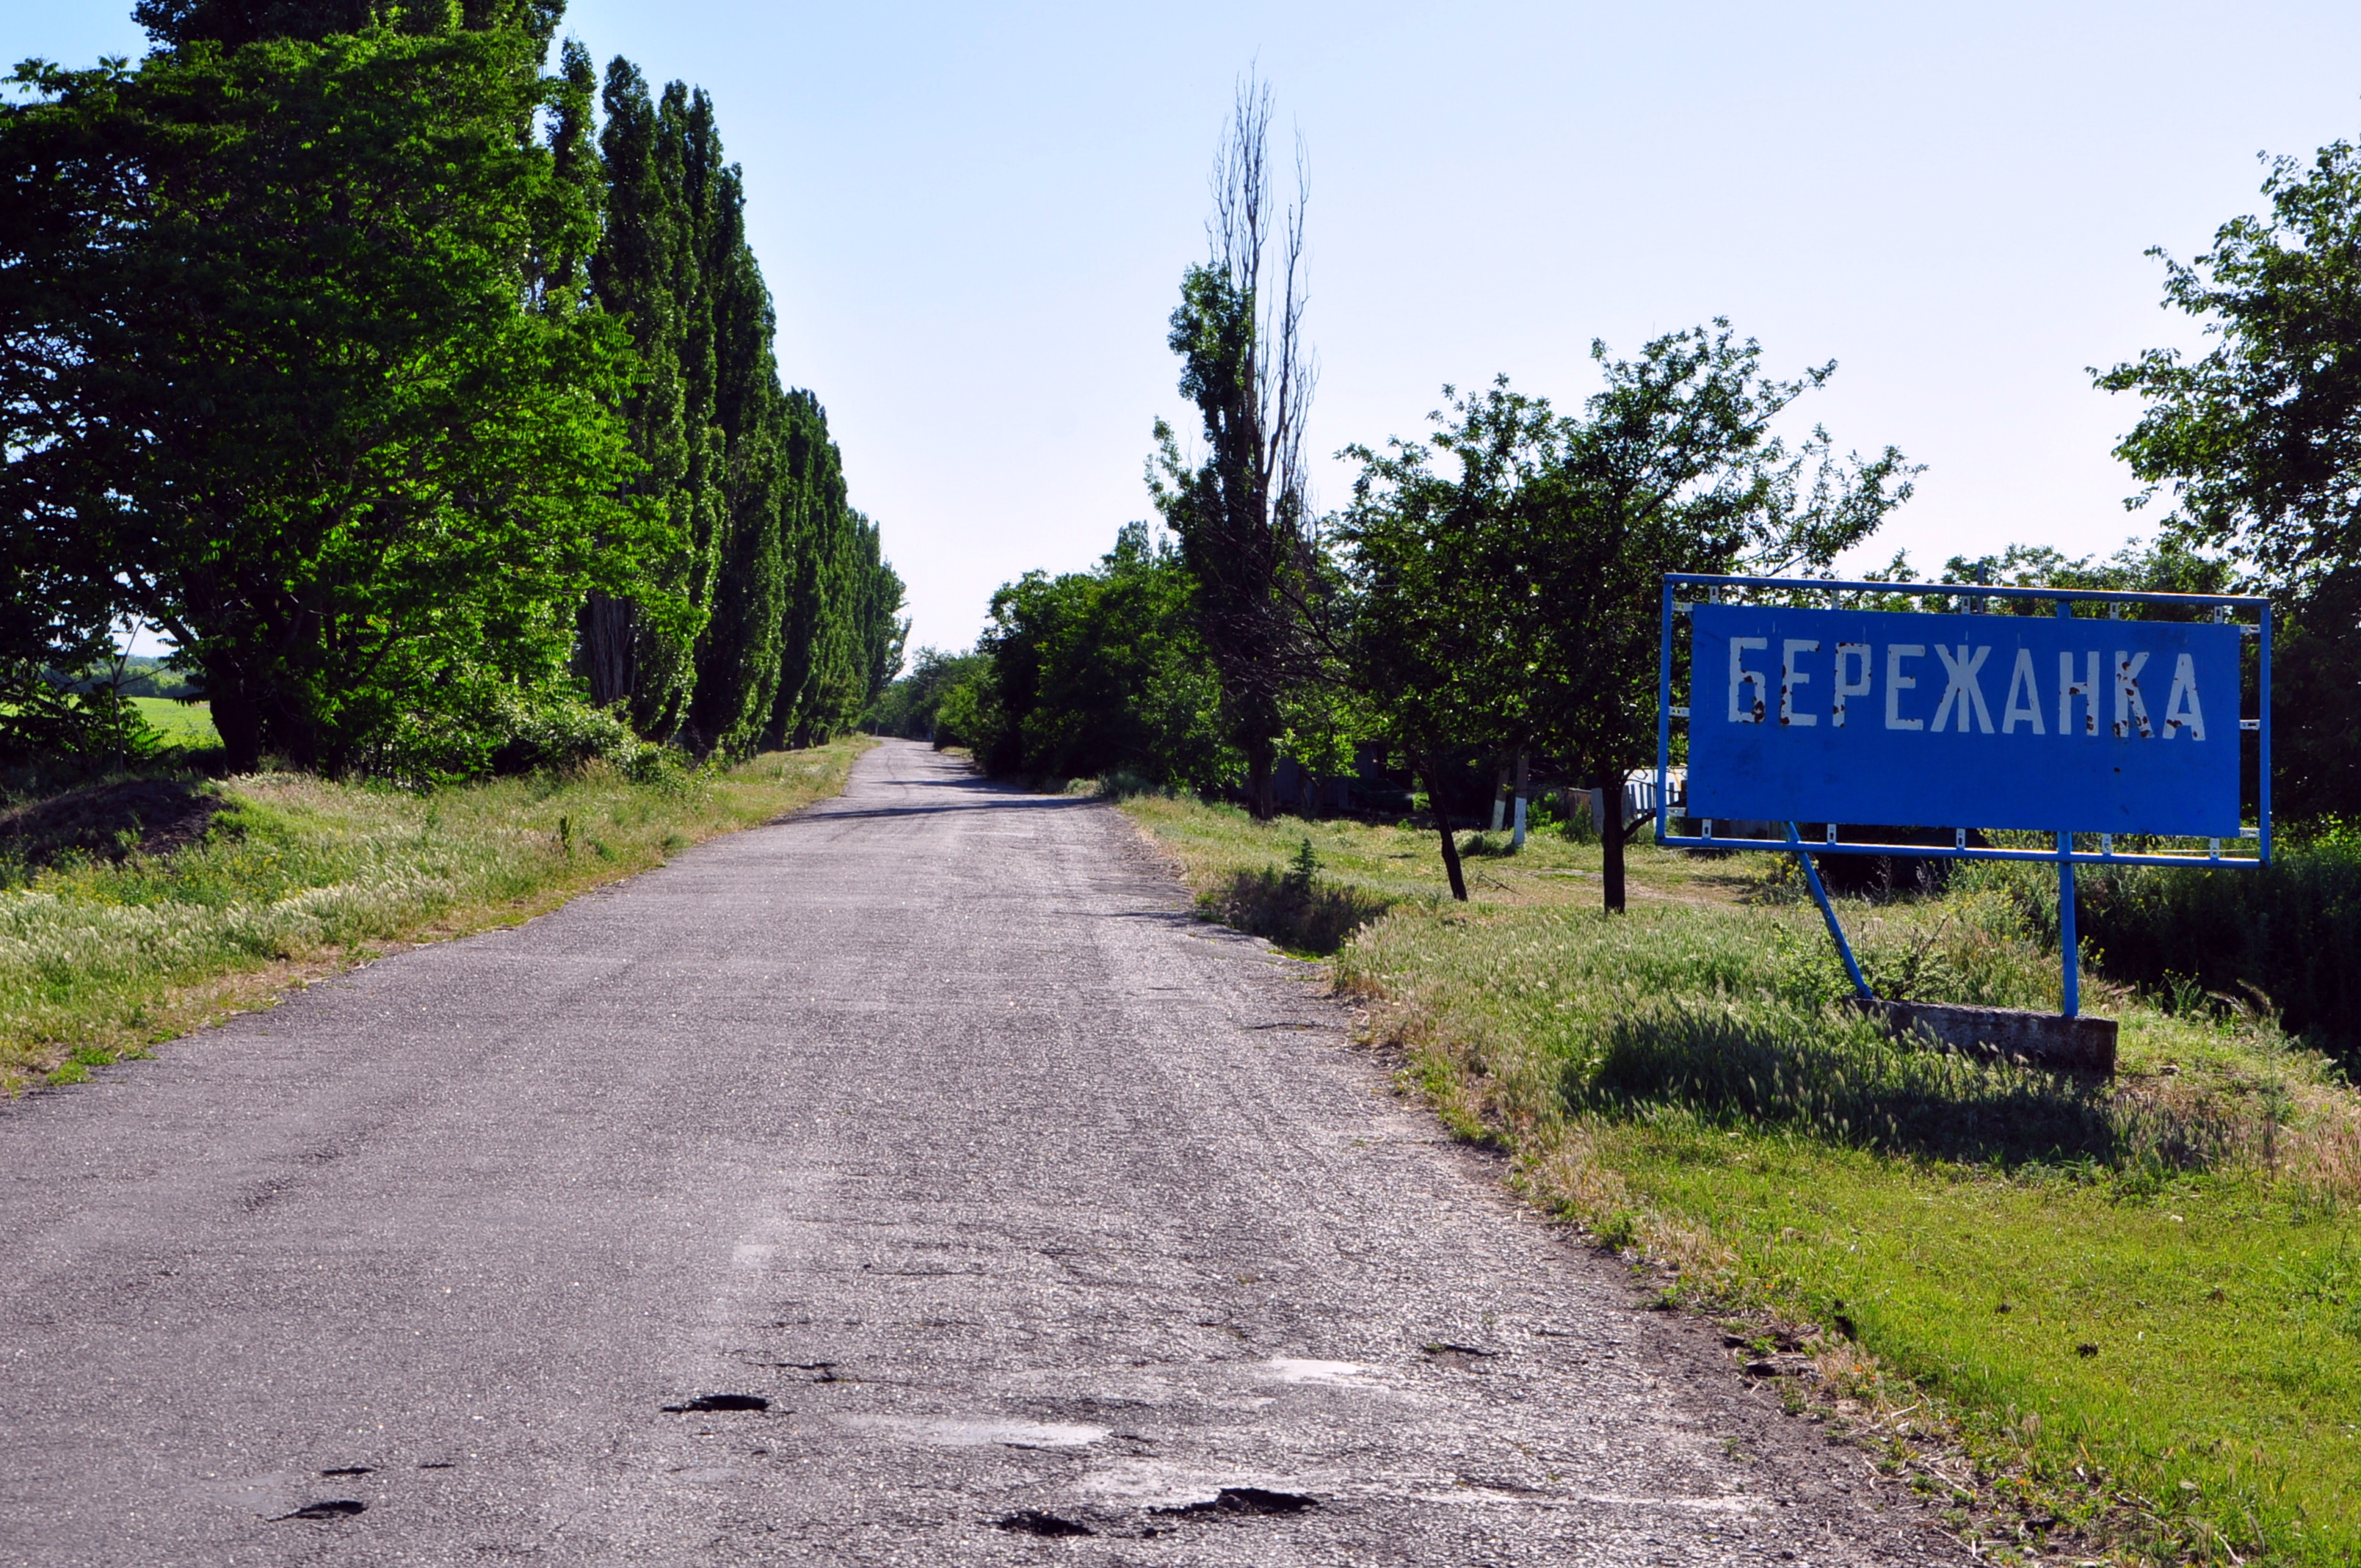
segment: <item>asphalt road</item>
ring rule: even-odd
[[[1649,1311],[1627,1276],[1514,1208],[1488,1168],[1389,1089],[1306,966],[1199,923],[1122,817],[1101,805],[991,788],[920,746],[890,742],[862,759],[845,798],[719,841],[511,931],[406,952],[67,1089],[0,1106],[0,1563],[35,1564],[417,1563],[1487,1563],[1964,1562],[1905,1497],[1740,1377],[1707,1326]],[[717,1394],[767,1409],[693,1409]]]

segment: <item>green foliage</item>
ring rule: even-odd
[[[2272,692],[2274,813],[2279,819],[2361,821],[2361,565],[2350,565],[2323,575],[2286,603],[2286,614],[2276,623]]]
[[[1652,340],[1635,361],[1610,361],[1603,343],[1592,345],[1608,383],[1577,417],[1559,417],[1546,400],[1513,392],[1503,377],[1484,393],[1451,399],[1433,446],[1456,463],[1456,477],[1437,473],[1429,447],[1402,440],[1347,449],[1362,465],[1341,535],[1350,553],[1351,674],[1394,743],[1433,777],[1445,751],[1459,746],[1499,754],[1529,749],[1576,762],[1613,791],[1653,751],[1655,737],[1659,599],[1663,573],[1817,569],[1867,535],[1911,493],[1910,469],[1893,447],[1872,460],[1839,460],[1822,430],[1792,449],[1771,427],[1790,404],[1833,375],[1832,363],[1783,382],[1762,373],[1759,346],[1719,322]],[[1603,896],[1609,909],[1623,905],[1620,838],[1611,835]]]
[[[1318,955],[1334,954],[1356,931],[1386,913],[1395,900],[1350,883],[1333,883],[1321,877],[1321,861],[1311,838],[1306,834],[1285,869],[1271,865],[1256,871],[1240,870],[1199,897],[1199,907],[1209,916],[1250,934],[1263,937],[1291,951]]]
[[[164,629],[209,698],[235,770],[269,751],[301,765],[437,775],[533,750],[541,721],[588,695],[646,737],[742,756],[763,737],[821,738],[848,727],[899,667],[901,589],[870,523],[850,509],[818,403],[780,388],[771,301],[744,236],[742,177],[724,160],[710,99],[674,82],[657,99],[627,60],[609,70],[598,130],[589,56],[570,41],[550,80],[538,68],[562,7],[554,0],[471,0],[402,8],[259,0],[142,0],[138,16],[163,47],[135,68],[20,68],[24,101],[0,107],[0,168],[12,212],[0,255],[0,684],[87,661],[118,612]],[[20,748],[71,730],[72,713],[18,703]]]
[[[1301,839],[1299,850],[1292,860],[1282,883],[1288,891],[1300,894],[1309,894],[1315,883],[1319,870],[1319,859],[1308,834]]]
[[[38,667],[21,663],[12,672],[0,665],[0,762],[18,764],[53,758],[85,767],[123,767],[153,756],[163,742],[128,695],[111,684],[73,691],[50,679]]]
[[[1391,902],[1350,885],[1327,883],[1274,866],[1235,872],[1227,883],[1200,896],[1199,907],[1210,917],[1249,934],[1262,937],[1292,952],[1323,956],[1334,953],[1355,932],[1386,913]]]
[[[790,568],[783,631],[784,667],[765,733],[767,744],[807,743],[851,729],[898,673],[906,625],[895,620],[902,599],[902,582],[882,557],[879,530],[848,503],[840,452],[828,434],[825,412],[809,391],[796,391],[787,397],[781,450],[788,489],[783,535]]]
[[[1224,770],[1218,682],[1195,631],[1191,578],[1179,551],[1136,522],[1120,530],[1115,546],[1093,571],[1054,577],[1037,572],[1002,588],[993,600],[993,621],[978,646],[990,663],[989,688],[956,704],[947,699],[938,712],[991,772],[1049,777],[1088,777],[1127,769],[1165,785],[1213,790]]]
[[[2165,302],[2202,322],[2218,345],[2194,362],[2171,350],[2153,350],[2094,377],[2097,386],[2142,395],[2149,407],[2115,451],[2148,487],[2135,505],[2169,485],[2175,505],[2170,525],[2195,544],[2225,547],[2274,586],[2293,590],[2327,571],[2361,565],[2361,151],[2341,140],[2319,150],[2309,169],[2292,158],[2272,159],[2262,190],[2271,204],[2268,217],[2237,216],[2217,229],[2212,249],[2186,266],[2153,248],[2167,267]]]
[[[226,52],[204,42],[95,71],[20,68],[28,100],[0,109],[0,157],[16,215],[0,246],[0,401],[13,556],[46,554],[170,634],[203,678],[233,767],[250,768],[266,746],[303,762],[342,768],[455,677],[543,685],[563,674],[575,602],[586,585],[623,582],[670,538],[664,518],[614,499],[632,463],[611,408],[633,369],[617,324],[571,301],[533,298],[543,251],[566,204],[548,155],[523,134],[543,98],[533,38],[512,27],[409,35],[380,27],[315,42],[269,38]]]
[[[678,771],[677,753],[641,739],[617,710],[595,708],[562,690],[521,690],[508,683],[491,679],[447,686],[436,695],[443,699],[433,711],[407,715],[379,740],[366,760],[365,772],[381,779],[420,785],[454,784],[468,779],[543,772],[569,773],[598,761],[636,782],[651,782]]]
[[[917,652],[909,674],[892,682],[873,707],[865,723],[876,733],[915,740],[937,740],[942,706],[955,688],[988,674],[989,655],[978,652],[956,654],[928,646]],[[942,744],[966,744],[956,737],[943,740]]]
[[[938,707],[934,743],[939,748],[964,747],[979,757],[989,753],[995,740],[1007,727],[989,661],[979,654],[980,663],[945,688]]]
[[[2238,591],[2228,562],[2199,552],[2182,539],[2168,533],[2151,541],[2130,540],[2111,556],[2070,558],[2051,546],[2015,543],[2000,553],[1972,559],[1956,556],[1947,562],[1940,581],[2035,587],[2052,587],[2128,592],[2215,595]],[[2039,600],[1995,599],[1982,601],[1985,612],[2001,615],[2054,615],[2054,605]],[[2125,608],[2144,619],[2194,620],[2212,613],[2206,609],[2149,605]],[[2104,606],[2082,605],[2077,613],[2109,613]],[[1938,601],[1919,600],[1912,608],[1934,609]]]

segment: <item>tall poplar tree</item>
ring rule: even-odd
[[[759,742],[805,744],[849,728],[899,668],[899,581],[883,561],[876,529],[850,507],[840,456],[817,399],[782,389],[774,348],[775,310],[745,235],[743,174],[725,159],[711,99],[675,82],[653,98],[637,69],[620,58],[609,66],[604,92],[605,227],[591,270],[601,306],[628,322],[647,373],[625,406],[635,448],[647,466],[633,490],[662,509],[681,545],[647,577],[654,598],[687,605],[694,620],[653,623],[631,596],[595,596],[583,609],[580,662],[597,704],[622,704],[641,731],[705,752],[741,753]]]

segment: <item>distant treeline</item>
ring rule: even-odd
[[[841,460],[817,398],[779,382],[772,299],[745,236],[743,180],[725,159],[711,100],[675,82],[657,93],[620,58],[598,80],[588,52],[568,39],[555,75],[543,74],[561,0],[499,0],[381,8],[365,0],[139,0],[155,49],[135,65],[18,67],[18,101],[0,107],[0,745],[16,753],[121,751],[126,713],[83,680],[125,623],[158,627],[212,710],[234,771],[274,755],[299,766],[434,778],[670,746],[698,755],[811,741],[852,726],[900,666],[902,583],[884,560],[877,528],[849,504]]]

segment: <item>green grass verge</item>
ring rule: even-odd
[[[769,754],[729,770],[639,784],[601,765],[569,777],[519,778],[417,793],[280,773],[232,779],[221,787],[226,804],[203,841],[166,856],[83,861],[47,869],[0,894],[0,1091],[76,1080],[94,1067],[396,947],[522,921],[592,886],[652,867],[687,844],[769,820],[840,790],[852,760],[873,741],[854,737],[810,751]]]
[[[1536,840],[1524,856],[1483,859],[1473,905],[1444,902],[1433,836],[1357,825],[1254,824],[1238,812],[1165,798],[1125,803],[1213,902],[1241,873],[1283,877],[1309,831],[1323,883],[1393,904],[1345,944],[1334,965],[1338,984],[1377,999],[1375,1031],[1407,1053],[1405,1074],[1460,1134],[1505,1146],[1529,1198],[1623,1251],[1673,1298],[1798,1349],[1817,1373],[1781,1386],[1952,1508],[1952,1523],[1995,1558],[2345,1564],[2361,1552],[2361,1103],[2326,1061],[2289,1043],[2268,1015],[2182,992],[2179,1010],[2095,981],[2092,1007],[2121,1019],[2121,1075],[2112,1089],[1899,1047],[1835,1005],[1845,986],[1814,911],[1787,899],[1763,859],[1707,861],[1637,848],[1632,913],[1611,921],[1597,911],[1596,850]],[[2055,1006],[2056,968],[2016,904],[1990,887],[1939,900],[1845,910],[1866,965],[1888,993],[1997,1005]]]

